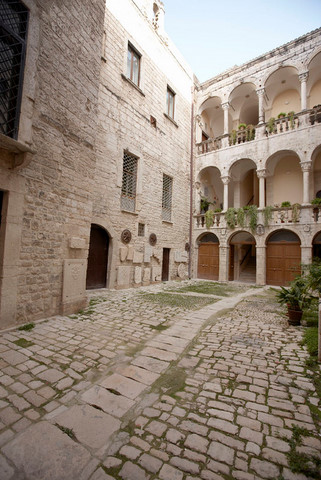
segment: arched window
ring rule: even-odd
[[[0,4],[0,62],[1,66],[0,89],[0,133],[16,139],[18,135],[19,118],[22,92],[24,65],[26,50],[26,42],[28,23],[28,10],[23,3],[18,1],[2,0]]]

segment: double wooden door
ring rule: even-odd
[[[219,276],[219,243],[205,243],[199,245],[198,262],[198,278],[212,280],[218,280]]]
[[[301,273],[301,251],[299,243],[289,242],[284,242],[274,243],[267,243],[266,256],[266,283],[270,285],[276,285],[281,286],[286,285]]]

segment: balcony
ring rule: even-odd
[[[258,233],[258,228],[260,229],[270,227],[270,228],[291,226],[301,224],[307,225],[320,224],[321,226],[321,206],[310,205],[306,206],[278,207],[270,209],[257,209],[257,222],[256,233]],[[215,230],[228,228],[231,229],[249,229],[249,219],[247,215],[245,215],[244,223],[239,224],[237,218],[237,209],[235,209],[234,218],[232,222],[235,226],[231,228],[231,223],[228,224],[225,213],[218,213],[214,212],[209,215],[204,213],[195,215],[194,218],[194,227],[199,233],[210,230],[215,232]]]
[[[308,126],[312,126],[321,122],[321,106],[317,106],[312,109],[294,115],[276,119],[272,119],[265,123],[260,124],[255,127],[252,125],[248,125],[244,130],[234,130],[229,134],[224,135],[214,138],[210,138],[207,140],[196,144],[197,154],[201,155],[206,153],[215,152],[223,148],[252,143],[254,141],[278,136],[283,133],[302,130]]]

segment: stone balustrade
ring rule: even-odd
[[[268,227],[283,226],[297,224],[303,224],[305,225],[317,223],[321,223],[321,206],[310,205],[306,206],[299,206],[283,207],[275,207],[271,210],[271,214],[269,219],[266,218],[265,209],[258,209],[257,214],[257,225],[268,226]],[[212,216],[207,216],[205,213],[194,215],[195,228],[199,230],[208,230],[222,228],[229,228],[226,219],[224,212],[219,213],[213,212]],[[238,225],[237,218],[237,209],[235,209],[235,228],[243,228],[248,229],[248,219],[245,215],[245,226]]]

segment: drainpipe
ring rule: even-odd
[[[191,115],[191,141],[190,164],[190,214],[189,237],[189,264],[188,273],[189,279],[191,278],[192,258],[192,233],[193,211],[193,164],[194,130],[194,120],[193,122],[194,116],[194,85],[192,88],[192,92]]]

